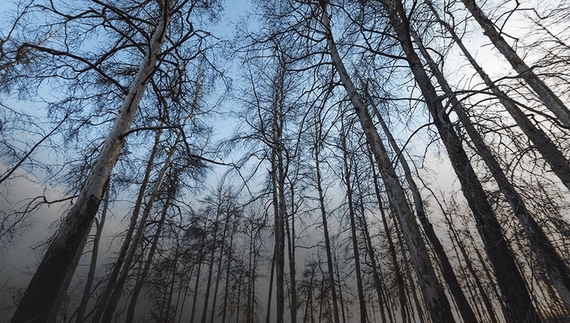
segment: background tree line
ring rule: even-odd
[[[0,110],[2,211],[0,221],[1,251],[6,254],[49,208],[60,207],[62,216],[39,250],[40,258],[26,286],[2,290],[13,299],[1,311],[9,322],[285,322],[566,322],[570,316],[569,228],[567,211],[570,169],[568,158],[569,108],[567,2],[387,0],[367,1],[251,1],[251,14],[234,23],[231,35],[214,25],[224,19],[223,2],[183,0],[123,1],[39,1],[17,1],[5,10],[0,35]],[[15,190],[33,186],[44,187],[43,194],[24,196]]]

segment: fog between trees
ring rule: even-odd
[[[190,0],[108,1],[29,0],[11,3],[0,11],[0,194],[0,251],[3,255],[0,317],[7,322],[504,322],[566,322],[570,320],[569,215],[570,164],[568,158],[570,124],[568,2],[389,0],[365,1],[194,1]]]

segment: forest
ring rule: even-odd
[[[457,0],[5,0],[0,10],[0,321],[13,323],[208,322],[375,323],[446,322],[570,322],[570,0]]]

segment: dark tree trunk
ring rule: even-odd
[[[369,115],[363,99],[357,91],[343,63],[333,38],[325,2],[321,0],[320,4],[322,12],[321,22],[324,28],[326,38],[331,59],[358,117],[367,140],[375,157],[391,203],[395,210],[401,225],[407,243],[410,247],[409,249],[412,260],[430,316],[435,322],[454,322],[453,314],[443,288],[437,278],[420,231],[406,198],[405,194],[381,139]]]
[[[409,23],[401,1],[382,1],[405,54],[409,65],[422,92],[428,108],[448,153],[451,162],[461,184],[463,193],[475,217],[478,229],[493,267],[498,284],[507,304],[507,317],[514,322],[540,322],[540,318],[533,305],[524,278],[518,268],[511,252],[506,242],[499,223],[487,199],[484,191],[476,175],[448,116],[419,58],[415,52],[409,32]]]
[[[352,164],[349,158],[349,154],[346,142],[346,136],[347,132],[344,124],[344,120],[341,120],[342,128],[340,136],[341,146],[343,156],[344,174],[344,179],[346,187],[347,205],[349,214],[351,235],[353,253],[357,283],[357,287],[359,304],[360,322],[365,323],[367,322],[366,307],[362,279],[362,274],[360,266],[360,254],[357,236],[356,223],[356,217],[353,200],[353,191],[351,175],[352,171]]]

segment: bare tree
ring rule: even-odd
[[[80,256],[83,248],[83,242],[99,208],[105,185],[109,178],[125,140],[124,134],[128,131],[136,112],[146,85],[152,74],[164,40],[172,9],[170,3],[161,5],[161,19],[158,23],[149,44],[148,51],[141,63],[139,70],[131,85],[120,112],[94,165],[73,208],[68,212],[63,225],[49,247],[30,283],[12,319],[12,323],[25,322],[31,320],[52,321],[58,309],[53,307],[66,291],[61,288],[67,274],[74,271],[74,260]]]

